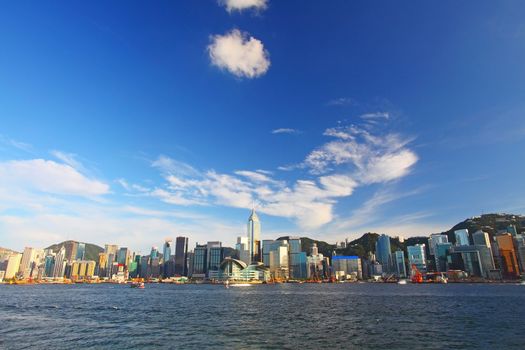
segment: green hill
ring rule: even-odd
[[[85,243],[86,247],[85,254],[85,259],[87,260],[91,260],[98,261],[99,257],[99,253],[103,252],[104,250],[103,248],[97,245],[88,243]],[[54,244],[46,248],[47,249],[51,249],[56,253],[68,242],[72,242],[70,241],[65,241],[60,243]]]

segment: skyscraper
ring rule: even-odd
[[[84,260],[85,256],[86,244],[84,243],[78,243],[76,253],[75,260]]]
[[[66,241],[64,244],[65,249],[65,253],[64,260],[67,261],[72,261],[76,259],[78,242],[74,241]]]
[[[436,255],[435,250],[437,244],[446,243],[448,242],[448,236],[444,234],[431,234],[428,241],[429,245],[429,252],[431,256],[435,256]]]
[[[391,272],[391,252],[390,237],[384,234],[382,234],[378,239],[376,243],[376,253],[375,251],[377,261],[381,264],[383,268],[383,272]]]
[[[408,258],[410,266],[415,265],[419,271],[424,272],[426,272],[426,264],[425,249],[425,245],[423,244],[415,244],[417,245],[409,246],[407,248]]]
[[[251,259],[250,254],[248,241],[249,241],[247,236],[240,236],[237,238],[236,249],[239,253],[239,259],[244,262],[248,265],[251,263]],[[262,245],[263,255],[263,263],[264,261],[264,247],[265,241],[263,241],[263,247]],[[266,262],[265,265],[266,267]]]
[[[163,257],[165,265],[168,261],[170,261],[172,253],[172,249],[173,241],[170,239],[166,239],[164,244],[163,247]]]
[[[516,253],[513,242],[513,238],[511,234],[507,233],[496,236],[497,244],[499,248],[499,253],[501,261],[500,266],[502,267],[502,271],[503,275],[507,278],[519,278],[519,267]]]
[[[260,262],[262,257],[261,255],[260,238],[261,228],[261,224],[259,219],[254,209],[253,208],[251,214],[248,220],[248,228],[247,232],[248,234],[249,254],[251,262]]]
[[[170,239],[166,239],[164,244],[163,247],[163,257],[162,272],[162,276],[165,278],[172,277],[174,274],[174,262],[172,258],[172,252],[173,241]]]
[[[395,263],[395,267],[397,276],[401,278],[405,278],[407,277],[405,261],[405,256],[403,251],[401,250],[397,250],[394,254],[395,260],[394,258]]]
[[[454,231],[455,235],[456,242],[455,245],[458,246],[466,246],[470,245],[469,240],[469,233],[467,229],[460,229],[462,230],[458,230]]]
[[[59,251],[56,256],[55,259],[55,263],[53,275],[54,278],[59,278],[64,277],[64,274],[66,262],[65,256],[66,258],[66,248],[63,246]]]
[[[186,276],[188,275],[188,266],[187,262],[188,256],[188,238],[186,237],[180,236],[176,238],[175,255],[175,275]]]
[[[491,245],[488,233],[479,230],[472,235],[474,245],[480,245],[485,246],[489,248],[491,248]]]

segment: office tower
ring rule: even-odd
[[[172,251],[173,241],[170,239],[166,239],[164,244],[163,247],[163,258],[165,263],[169,261],[170,260],[172,255]]]
[[[5,272],[4,279],[11,279],[15,277],[20,268],[20,264],[22,259],[22,254],[16,253],[14,253],[9,256],[7,260],[7,264]]]
[[[251,261],[249,246],[249,240],[247,236],[240,236],[237,238],[236,249],[239,253],[239,259],[248,265],[252,262]],[[264,262],[264,247],[265,241],[263,241],[263,248],[262,246],[263,254],[263,264]],[[270,266],[266,264],[265,262],[265,266]]]
[[[175,267],[174,271],[176,275],[183,276],[188,276],[188,238],[186,237],[180,236],[176,238],[175,255]]]
[[[285,280],[289,278],[289,245],[287,240],[278,240],[271,244],[269,255],[269,263],[270,273],[274,278],[279,280],[283,279]]]
[[[511,224],[511,225],[508,226],[506,230],[509,233],[514,237],[517,236],[517,231],[516,226]]]
[[[478,230],[472,236],[474,245],[487,246],[485,247],[491,248],[490,238],[489,237],[488,233]]]
[[[94,275],[96,265],[95,261],[89,261],[79,260],[73,262],[71,266],[71,280],[83,280],[92,278]]]
[[[222,247],[222,243],[217,241],[212,242],[208,242],[207,245],[207,272],[212,271],[218,271],[221,263],[224,257],[224,251]]]
[[[273,240],[263,240],[262,243],[263,266],[269,267],[270,265],[270,252],[272,245],[275,241]],[[247,260],[243,260],[241,256],[240,260],[244,261],[247,265],[249,265],[248,260],[249,260],[249,256],[248,255]]]
[[[64,277],[65,268],[66,264],[66,249],[64,245],[59,251],[56,256],[55,259],[55,264],[53,273],[53,277],[56,278],[60,278]]]
[[[118,251],[117,256],[117,262],[118,264],[126,266],[128,261],[129,253],[129,249],[125,247],[121,247]]]
[[[151,249],[150,255],[150,259],[154,259],[158,258],[158,253],[159,255],[158,248],[155,246],[154,245]]]
[[[19,273],[22,277],[22,278],[26,279],[30,277],[32,266],[32,264],[35,258],[36,253],[36,249],[29,247],[25,247],[23,252],[21,261],[19,267]]]
[[[140,275],[138,275],[142,278],[150,278],[151,276],[151,270],[149,264],[149,257],[147,256],[142,256],[140,259]]]
[[[399,250],[396,250],[394,254],[394,258],[396,274],[399,278],[405,278],[407,277],[405,261],[405,256],[403,251]]]
[[[72,261],[76,259],[78,242],[74,241],[66,241],[64,244],[65,250],[64,261]]]
[[[47,277],[53,277],[54,266],[55,262],[55,254],[47,254],[44,261],[44,276]]]
[[[162,275],[164,278],[168,278],[174,276],[175,272],[174,273],[175,265],[173,259],[173,255],[174,251],[171,250],[175,247],[173,247],[173,241],[170,239],[166,239],[164,244],[163,247],[163,256],[162,271]]]
[[[83,260],[85,259],[85,255],[86,245],[85,243],[78,243],[77,245],[77,249],[75,259],[78,260]]]
[[[207,271],[207,245],[202,245],[196,244],[193,254],[193,261],[192,278],[205,278]]]
[[[515,248],[514,250],[513,238],[511,234],[507,233],[496,236],[496,240],[498,245],[502,271],[504,277],[513,279],[519,277],[519,268]]]
[[[106,253],[105,252],[101,252],[100,254],[99,252],[98,267],[98,276],[101,277],[107,277],[107,261],[108,257]]]
[[[460,229],[462,230],[458,230],[454,231],[456,241],[455,245],[458,246],[466,246],[470,245],[469,240],[469,233],[467,229]]]
[[[307,279],[318,279],[322,278],[325,274],[325,267],[323,263],[324,259],[324,254],[319,254],[317,244],[313,242],[311,249],[310,256],[307,257]]]
[[[110,254],[111,254],[116,257],[117,255],[118,249],[118,245],[114,245],[106,244],[105,247],[105,253],[109,255]]]
[[[437,244],[443,243],[447,243],[448,241],[448,236],[443,234],[439,234],[435,233],[437,234],[431,234],[428,241],[429,247],[429,253],[431,256],[435,256],[435,248]]]
[[[378,239],[376,243],[376,252],[375,252],[377,260],[383,267],[383,272],[387,272],[387,273],[391,271],[391,252],[390,237],[384,234],[382,234]]]
[[[425,244],[415,244],[417,245],[409,246],[407,248],[408,258],[410,267],[413,265],[415,265],[417,269],[421,272],[426,272],[426,265],[425,248]]]
[[[251,262],[258,262],[262,260],[260,243],[261,225],[260,221],[254,209],[253,208],[251,214],[248,220],[247,231],[248,235],[249,253]]]
[[[452,246],[452,243],[448,242],[446,243],[438,243],[435,248],[435,258],[436,270],[439,272],[444,272],[448,271],[450,260],[449,262],[450,250]]]
[[[338,280],[345,279],[349,276],[353,276],[352,279],[362,279],[363,275],[362,264],[361,259],[357,256],[339,256],[335,255],[337,256],[332,256],[332,262],[335,276]]]
[[[305,252],[302,252],[302,248],[301,239],[298,237],[290,237],[289,242],[289,252],[290,256],[289,260],[290,278],[297,279],[303,279],[307,278],[307,273],[306,269],[307,257]],[[264,251],[263,253],[263,260],[264,258]],[[264,240],[263,245],[264,247]]]

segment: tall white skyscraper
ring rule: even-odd
[[[248,228],[247,233],[248,239],[249,253],[251,262],[257,262],[261,261],[260,242],[261,224],[259,219],[254,209],[253,208],[251,214],[248,220]]]

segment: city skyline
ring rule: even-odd
[[[154,241],[159,247],[166,237],[190,236],[189,247],[215,239],[233,248],[237,236],[246,234],[246,214],[254,205],[263,222],[260,240],[293,234],[332,242],[356,238],[367,231],[394,236],[425,236],[447,230],[463,219],[486,212],[524,213],[525,185],[521,179],[525,166],[518,158],[525,147],[525,66],[524,24],[519,17],[521,2],[509,7],[482,1],[474,8],[454,3],[454,14],[435,4],[383,4],[379,9],[370,4],[257,1],[249,2],[209,1],[165,3],[150,5],[109,3],[103,12],[94,4],[8,4],[0,17],[0,37],[4,51],[0,58],[0,105],[0,246],[21,251],[27,245],[42,247],[69,239],[102,245],[109,243],[146,253]]]

